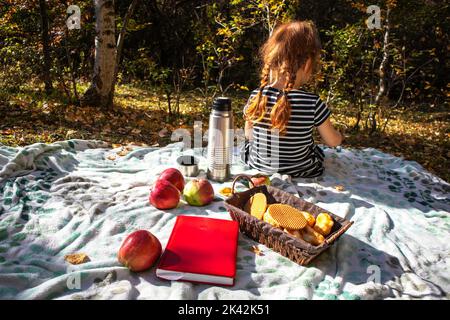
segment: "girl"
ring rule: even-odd
[[[323,165],[324,153],[313,141],[312,133],[313,127],[317,127],[319,133],[325,144],[331,147],[338,146],[342,140],[341,134],[335,130],[329,119],[330,111],[318,95],[301,90],[302,86],[309,81],[318,68],[321,46],[317,31],[313,23],[305,21],[295,21],[278,26],[260,50],[263,63],[260,88],[253,91],[244,109],[245,127],[246,140],[243,152],[243,159],[250,167],[269,174],[277,173],[303,177],[316,177],[322,174],[324,170]]]

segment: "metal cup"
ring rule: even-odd
[[[176,162],[177,160],[178,167],[180,171],[184,176],[189,177],[194,177],[198,175],[199,171],[198,165],[199,161],[198,159],[193,156],[188,155],[184,155],[177,158]]]

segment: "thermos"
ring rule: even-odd
[[[209,120],[208,144],[207,165],[207,175],[209,179],[221,182],[228,180],[230,177],[230,168],[232,160],[233,136],[233,118],[231,106],[231,99],[226,97],[219,97],[214,100]]]

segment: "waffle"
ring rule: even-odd
[[[262,193],[256,193],[249,199],[244,208],[244,210],[253,216],[259,219],[262,219],[267,207],[267,200],[266,196]]]
[[[298,230],[303,228],[307,225],[307,221],[301,212],[293,207],[285,204],[271,204],[267,209],[267,211],[264,216],[264,220],[274,226],[294,230]]]

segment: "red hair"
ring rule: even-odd
[[[267,97],[262,96],[263,88],[268,85],[269,79],[269,72],[274,70],[278,71],[278,75],[284,75],[286,79],[286,83],[281,96],[273,107],[270,116],[272,128],[278,129],[281,134],[285,134],[286,126],[290,117],[290,107],[287,94],[293,87],[296,80],[297,71],[304,66],[310,58],[313,64],[312,69],[314,73],[317,70],[321,47],[320,41],[316,27],[311,21],[294,21],[293,22],[285,23],[277,27],[272,34],[260,49],[260,54],[263,65],[261,73],[261,80],[259,92],[250,102],[245,112],[244,117],[246,121],[258,122],[262,120],[265,114],[267,101]]]

